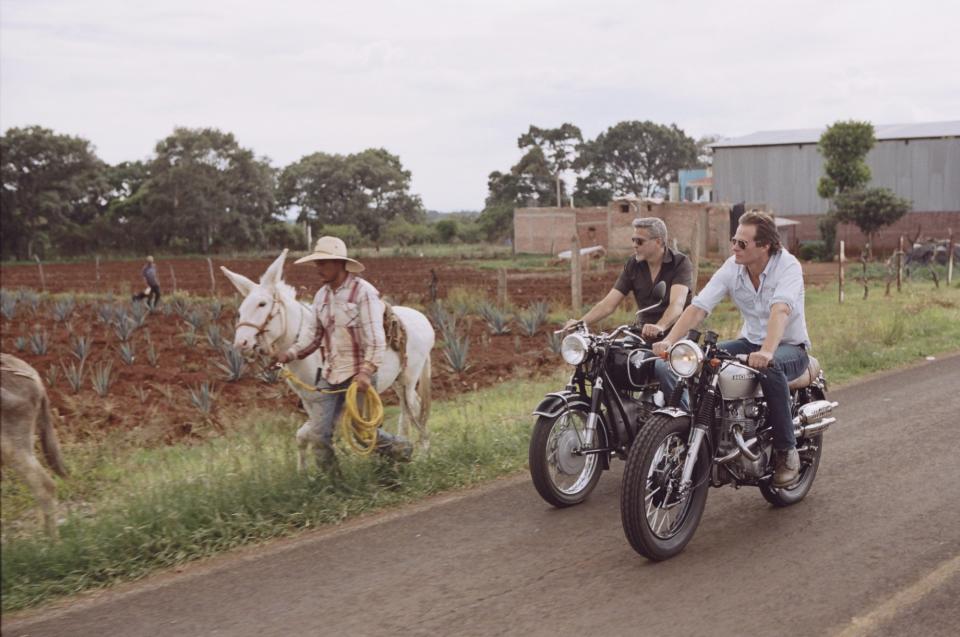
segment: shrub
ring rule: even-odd
[[[113,382],[112,371],[112,362],[108,361],[102,361],[94,367],[91,373],[91,384],[95,392],[101,397],[105,397],[108,393],[109,389]]]
[[[114,325],[114,330],[119,340],[123,343],[127,342],[137,328],[136,321],[128,316],[123,312],[117,315]]]
[[[61,366],[63,369],[65,378],[72,389],[74,393],[78,393],[82,386],[84,375],[84,366],[82,362],[78,367],[75,363],[71,362],[68,368],[62,361]]]
[[[52,308],[52,316],[56,322],[63,322],[70,318],[75,308],[75,301],[69,297],[56,302],[55,302]]]
[[[443,352],[451,371],[457,373],[461,373],[467,370],[470,366],[467,361],[469,350],[469,339],[467,335],[461,336],[454,334],[445,337]]]
[[[247,364],[241,352],[236,348],[231,345],[226,345],[222,350],[225,361],[224,363],[217,363],[217,367],[221,369],[226,375],[226,380],[230,383],[241,379],[246,370]]]
[[[120,345],[119,350],[120,357],[123,362],[128,365],[134,364],[135,356],[135,348],[133,342],[125,342]]]
[[[803,261],[823,260],[826,250],[824,241],[809,241],[801,244],[798,253],[798,257]]]
[[[496,335],[502,335],[510,332],[509,324],[509,318],[505,312],[499,308],[489,303],[484,303],[479,306],[479,312],[487,324],[490,328],[491,334]]]
[[[84,363],[89,356],[92,350],[92,337],[80,335],[82,336],[72,336],[70,340],[70,351],[79,361],[81,365]]]
[[[36,355],[43,355],[47,354],[49,338],[47,333],[44,329],[43,331],[36,331],[31,334],[29,341],[31,351]]]
[[[205,417],[209,417],[212,413],[216,397],[215,390],[213,386],[204,380],[200,385],[189,388],[190,401]]]
[[[520,326],[522,332],[528,336],[534,336],[546,319],[549,312],[549,307],[547,303],[540,301],[528,307],[526,311],[518,313],[516,317],[517,322]]]
[[[11,322],[14,318],[16,313],[16,307],[18,300],[15,295],[7,293],[6,291],[0,290],[0,311],[7,320]]]

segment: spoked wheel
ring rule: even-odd
[[[634,550],[652,560],[668,559],[681,551],[692,538],[704,510],[708,486],[707,473],[710,459],[704,445],[701,452],[693,474],[693,487],[684,493],[680,492],[683,466],[687,456],[690,427],[689,418],[655,414],[647,423],[631,449],[624,472],[621,493],[621,515],[624,532]]]
[[[800,449],[800,459],[801,463],[798,481],[789,487],[779,488],[773,487],[768,480],[760,485],[761,494],[768,502],[777,507],[784,507],[797,503],[805,497],[812,487],[820,462],[822,451],[822,433],[798,442]]]
[[[584,445],[587,414],[582,411],[565,411],[554,418],[539,417],[534,427],[529,449],[529,465],[532,481],[537,491],[544,500],[556,507],[568,507],[583,502],[595,487],[601,475],[599,454],[585,454],[579,453]],[[601,445],[599,427],[595,434],[594,447]]]

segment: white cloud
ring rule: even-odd
[[[90,139],[106,161],[142,158],[177,125],[214,126],[234,133],[242,144],[282,165],[316,151],[348,153],[377,145],[400,155],[427,207],[442,209],[480,208],[489,171],[506,169],[517,159],[516,138],[531,124],[550,127],[569,120],[591,137],[623,119],[646,119],[679,125],[692,135],[820,126],[850,116],[883,123],[956,119],[960,113],[960,54],[951,29],[960,16],[956,3],[920,0],[910,3],[805,1],[781,2],[592,2],[356,2],[352,3],[168,1],[151,5],[118,1],[4,0],[0,14],[0,127],[41,125]]]

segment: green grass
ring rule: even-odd
[[[120,438],[64,448],[72,473],[68,480],[57,480],[62,511],[69,511],[57,545],[47,542],[32,519],[24,517],[33,504],[23,484],[5,470],[2,484],[3,538],[0,589],[3,611],[29,607],[59,596],[143,576],[155,570],[210,555],[245,544],[288,535],[515,472],[525,467],[532,409],[542,395],[561,386],[567,369],[560,362],[555,377],[537,381],[518,381],[463,395],[457,402],[436,404],[431,418],[432,454],[399,469],[400,488],[388,490],[377,485],[377,461],[342,455],[345,483],[338,488],[312,469],[307,475],[296,474],[294,432],[303,418],[260,412],[246,415],[231,425],[231,434],[199,444],[143,450]],[[812,289],[807,292],[807,318],[815,351],[833,385],[876,371],[911,363],[928,355],[957,350],[960,343],[960,285],[936,291],[930,283],[914,283],[885,299],[880,283],[865,302],[848,287],[847,303],[837,305],[835,288]],[[707,323],[724,337],[734,337],[739,326],[739,316],[731,306],[721,305]],[[622,322],[633,318],[625,310],[612,319]],[[395,413],[388,413],[388,422],[395,422]]]

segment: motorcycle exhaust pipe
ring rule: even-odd
[[[793,419],[794,433],[796,438],[811,437],[820,433],[837,421],[835,417],[822,417],[831,412],[840,403],[822,400],[801,406],[797,417]],[[751,461],[757,461],[761,455],[751,449],[758,443],[756,438],[745,441],[739,432],[734,432],[734,438],[737,448],[721,458],[714,460],[718,464],[723,464],[736,459],[742,454]]]
[[[806,425],[805,426],[795,427],[794,434],[796,438],[809,437],[816,435],[827,429],[830,425],[834,423],[837,419],[833,417],[825,418],[817,422]]]

